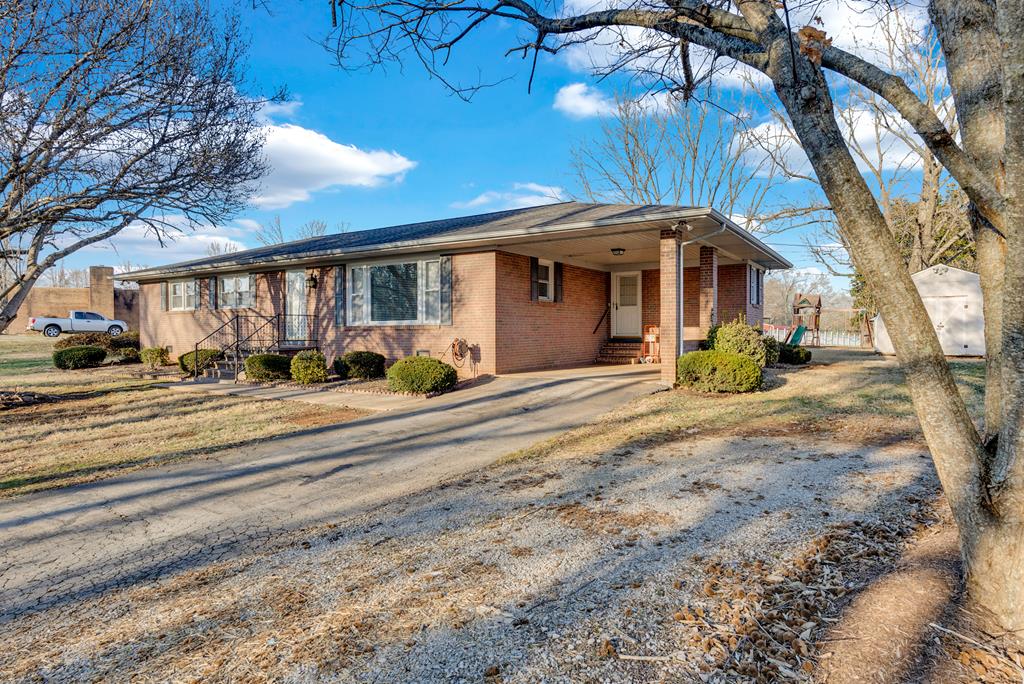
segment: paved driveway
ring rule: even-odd
[[[0,501],[0,618],[80,599],[117,587],[143,582],[273,544],[285,531],[338,520],[488,464],[504,454],[576,426],[632,398],[658,389],[656,372],[639,368],[625,372],[587,371],[542,373],[503,377],[414,407],[382,413],[334,427],[319,428],[189,462],[145,470],[108,480]]]

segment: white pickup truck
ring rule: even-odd
[[[109,319],[98,313],[87,311],[70,311],[68,318],[34,317],[29,319],[27,330],[40,331],[47,337],[57,337],[62,333],[95,332],[104,332],[116,337],[128,329],[126,321]]]

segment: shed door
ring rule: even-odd
[[[967,302],[967,296],[952,296],[948,297],[922,297],[923,301],[935,328],[944,353],[948,355],[963,355],[965,339],[965,318],[964,313]]]

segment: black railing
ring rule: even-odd
[[[227,364],[233,372],[236,382],[245,358],[249,355],[292,349],[317,347],[317,340],[312,317],[307,315],[276,314],[269,316],[250,314],[234,316],[194,345],[194,353],[190,369],[193,377],[198,378],[200,373],[216,365]]]
[[[608,304],[605,309],[596,325],[591,334],[596,334],[600,328],[602,324],[608,315],[612,304]]]

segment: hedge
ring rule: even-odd
[[[707,333],[706,338],[698,343],[698,350],[710,350],[714,349],[718,332],[721,326],[720,324],[714,324],[709,329]]]
[[[135,331],[130,331],[117,336],[111,336],[104,332],[95,332],[75,333],[60,338],[53,346],[54,350],[59,350],[79,346],[93,346],[100,347],[113,354],[122,355],[122,351],[126,349],[140,350],[139,332]]]
[[[766,351],[766,366],[773,366],[779,362],[781,348],[778,340],[768,335],[763,335],[762,339],[764,343]]]
[[[385,377],[385,357],[377,353],[366,351],[353,351],[347,353],[342,357],[349,371],[348,376],[361,379],[375,379]]]
[[[198,352],[198,371],[202,371],[212,365],[223,357],[223,353],[219,350],[213,349],[200,349]],[[178,356],[178,364],[180,369],[186,373],[191,373],[196,370],[196,351],[191,351]]]
[[[686,353],[680,357],[677,364],[677,380],[679,384],[703,392],[715,392],[736,393],[754,391],[761,387],[763,378],[761,368],[749,356],[713,350]]]
[[[349,368],[343,357],[339,356],[334,358],[332,365],[333,370],[339,379],[343,380],[348,379],[350,372]]]
[[[288,356],[276,354],[256,354],[245,359],[244,366],[247,379],[258,382],[286,379],[291,378],[291,360]]]
[[[809,363],[812,357],[811,351],[803,347],[787,344],[783,344],[780,349],[780,355],[779,362],[792,365],[803,365]]]
[[[452,389],[457,383],[457,373],[454,367],[435,358],[424,356],[412,356],[398,361],[388,369],[387,374],[389,390],[400,392],[427,393],[443,392]]]
[[[141,350],[140,357],[143,363],[153,368],[169,365],[170,363],[169,353],[166,347],[152,347]]]
[[[67,348],[54,351],[52,356],[54,367],[66,370],[100,366],[107,356],[107,351],[101,347],[87,345]]]
[[[747,356],[753,360],[761,369],[766,365],[767,357],[767,351],[763,336],[758,330],[750,326],[744,320],[740,319],[720,326],[714,340],[714,350]]]
[[[327,381],[327,369],[326,360],[322,352],[309,350],[300,352],[291,359],[290,366],[291,379],[300,384],[313,384]]]

